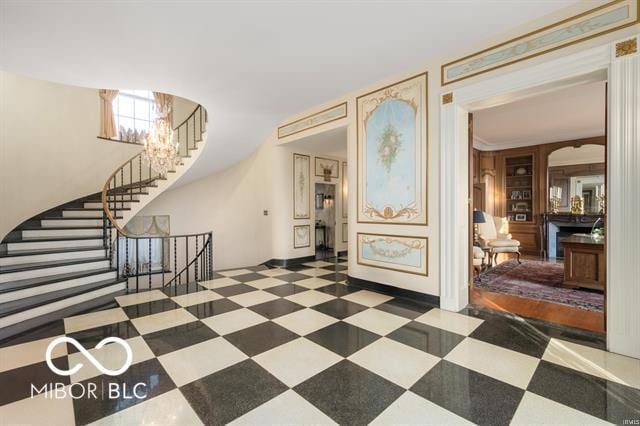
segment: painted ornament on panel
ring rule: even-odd
[[[423,275],[427,275],[427,239],[422,237],[409,237],[386,235],[382,235],[358,233],[358,263],[365,265],[405,272],[413,273]]]
[[[310,218],[309,179],[310,181],[310,157],[302,154],[294,154],[293,175],[294,201],[294,219],[306,219]]]
[[[364,222],[406,223],[426,224],[426,208],[424,183],[426,144],[426,136],[424,130],[426,126],[425,102],[426,86],[426,75],[422,75],[371,94],[363,96],[358,99],[359,114],[358,157],[360,167],[359,174],[359,221]]]

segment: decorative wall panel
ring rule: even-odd
[[[293,186],[294,208],[294,219],[310,219],[310,157],[306,155],[298,154],[293,153]]]
[[[358,207],[357,218],[359,223],[379,223],[427,225],[427,72],[364,95],[357,98],[357,185]]]
[[[428,275],[428,251],[428,239],[424,237],[403,236],[380,234],[357,233],[358,264],[397,271],[423,275]]]
[[[310,225],[295,225],[294,228],[294,248],[304,248],[310,246]]]
[[[325,158],[321,157],[314,157],[314,170],[315,176],[321,177],[325,177],[325,171],[328,170],[328,175],[332,178],[339,178],[339,161]]]
[[[638,11],[638,0],[617,0],[599,7],[532,32],[476,53],[443,65],[441,69],[441,83],[445,85],[483,73],[588,39],[635,24],[640,22]]]
[[[278,128],[278,139],[279,139],[319,126],[339,119],[347,117],[347,102],[327,109],[293,122],[284,125]]]

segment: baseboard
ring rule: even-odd
[[[344,257],[348,256],[348,251],[346,250],[342,251],[339,251],[337,254],[338,257]]]
[[[440,307],[440,300],[439,296],[436,296],[400,288],[385,284],[379,283],[350,276],[348,276],[347,281],[348,284],[365,289],[377,291],[391,296],[404,298],[427,303]]]
[[[286,267],[292,265],[301,263],[314,261],[316,260],[315,255],[310,255],[312,256],[307,256],[295,258],[287,259],[271,259],[263,263],[264,265],[274,267]]]

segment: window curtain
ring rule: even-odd
[[[166,119],[173,129],[172,113],[173,115],[173,96],[165,93],[157,92],[153,92],[154,98],[156,102],[157,106],[158,114],[158,119]]]
[[[113,110],[113,101],[116,97],[118,93],[118,90],[104,89],[99,90],[100,102],[100,109],[101,117],[100,132],[99,136],[107,138],[113,138],[117,135]]]

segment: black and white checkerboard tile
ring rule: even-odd
[[[249,268],[218,273],[212,281],[122,296],[113,307],[64,320],[0,347],[0,422],[36,424],[142,424],[239,424],[509,424],[573,424],[620,423],[640,420],[640,361],[599,350],[583,334],[549,329],[524,321],[479,311],[456,313],[346,285],[346,259],[334,259],[286,269]],[[70,377],[55,376],[44,362],[45,348],[54,337],[65,334],[76,339],[88,349],[109,335],[126,339],[133,351],[133,364],[123,376],[104,376],[72,346],[56,348],[55,364],[64,369],[84,361],[85,367]],[[102,389],[106,383],[128,384],[145,382],[144,398],[90,399],[30,397],[30,384],[41,385],[51,382],[94,384]],[[124,360],[123,350],[115,344],[89,351],[107,368],[118,368]]]

